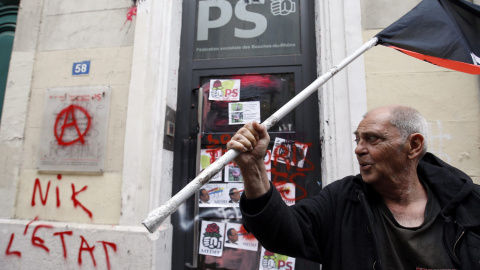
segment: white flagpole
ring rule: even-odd
[[[205,169],[194,179],[175,195],[161,206],[153,210],[148,214],[147,218],[141,222],[147,229],[151,233],[155,232],[160,225],[165,219],[176,211],[180,206],[184,202],[204,185],[208,183],[210,179],[238,156],[241,152],[231,149]],[[346,66],[365,52],[374,46],[378,44],[378,39],[374,37],[363,45],[352,54],[335,66],[328,72],[318,78],[278,110],[262,123],[268,130],[287,114],[313,93],[321,86]]]

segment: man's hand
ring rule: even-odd
[[[256,122],[252,122],[245,125],[240,129],[237,132],[227,144],[227,149],[235,149],[242,153],[234,160],[241,170],[244,179],[245,195],[249,198],[256,198],[266,193],[270,187],[264,163],[264,158],[270,139],[266,128],[262,125]]]
[[[254,122],[245,124],[242,128],[237,131],[237,132],[227,144],[227,149],[234,149],[239,151],[242,153],[234,160],[237,165],[241,168],[245,166],[252,165],[252,163],[256,163],[259,161],[263,162],[269,142],[270,142],[270,138],[264,126],[254,121]]]

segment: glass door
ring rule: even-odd
[[[197,160],[196,175],[210,165],[226,151],[226,144],[235,132],[246,123],[253,121],[262,122],[292,98],[298,92],[299,86],[295,79],[300,75],[300,70],[289,68],[270,73],[263,73],[235,75],[199,75],[199,118],[198,126],[199,138],[195,155]],[[294,269],[297,263],[300,269],[310,269],[301,266],[305,262],[270,252],[262,248],[253,235],[247,232],[241,223],[241,213],[238,205],[243,189],[243,179],[238,166],[233,162],[229,164],[198,192],[194,201],[195,224],[193,228],[194,258],[197,262],[198,269],[290,269]],[[319,145],[308,140],[306,134],[313,131],[306,127],[318,126],[314,117],[305,117],[304,110],[293,110],[269,130],[271,142],[264,160],[270,180],[280,192],[285,202],[291,205],[320,189],[319,179],[311,181],[320,175],[314,165],[318,158]]]

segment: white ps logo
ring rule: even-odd
[[[200,41],[208,40],[208,30],[214,28],[219,28],[226,25],[231,19],[233,14],[232,5],[227,1],[212,0],[208,1],[200,1],[198,4],[197,40]],[[241,20],[248,21],[255,24],[255,28],[247,30],[236,28],[234,30],[234,36],[240,38],[253,38],[259,36],[265,32],[267,28],[267,19],[261,14],[255,13],[247,10],[248,3],[242,0],[235,3],[235,16]],[[209,20],[210,14],[210,8],[214,7],[220,9],[220,17],[214,20]]]

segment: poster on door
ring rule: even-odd
[[[260,122],[260,101],[253,101],[251,102],[243,102],[229,103],[228,109],[229,121],[229,125],[245,124],[254,121]]]
[[[222,101],[240,101],[240,89],[241,81],[238,79],[211,79],[210,82],[209,100]]]
[[[222,155],[222,149],[220,148],[212,149],[201,149],[200,158],[200,172],[201,172],[213,163]],[[221,170],[210,179],[211,182],[222,181],[222,170]]]
[[[273,148],[272,153],[273,151],[273,160],[282,163],[301,168],[303,168],[305,161],[308,149],[308,145],[306,144],[277,137],[276,137]]]
[[[201,226],[201,230],[199,250],[199,254],[213,256],[217,257],[221,257],[223,252],[223,247],[225,228],[225,223],[218,222],[202,221]]]
[[[37,169],[43,171],[64,171],[87,172],[104,172],[104,165],[110,104],[111,90],[109,86],[87,86],[85,87],[67,87],[50,89],[46,90],[44,110],[37,161]]]
[[[252,234],[247,232],[243,227],[242,229],[242,224],[238,223],[226,223],[225,238],[225,242],[224,246],[226,247],[240,249],[255,251],[258,251],[258,245],[259,247],[258,241]]]

